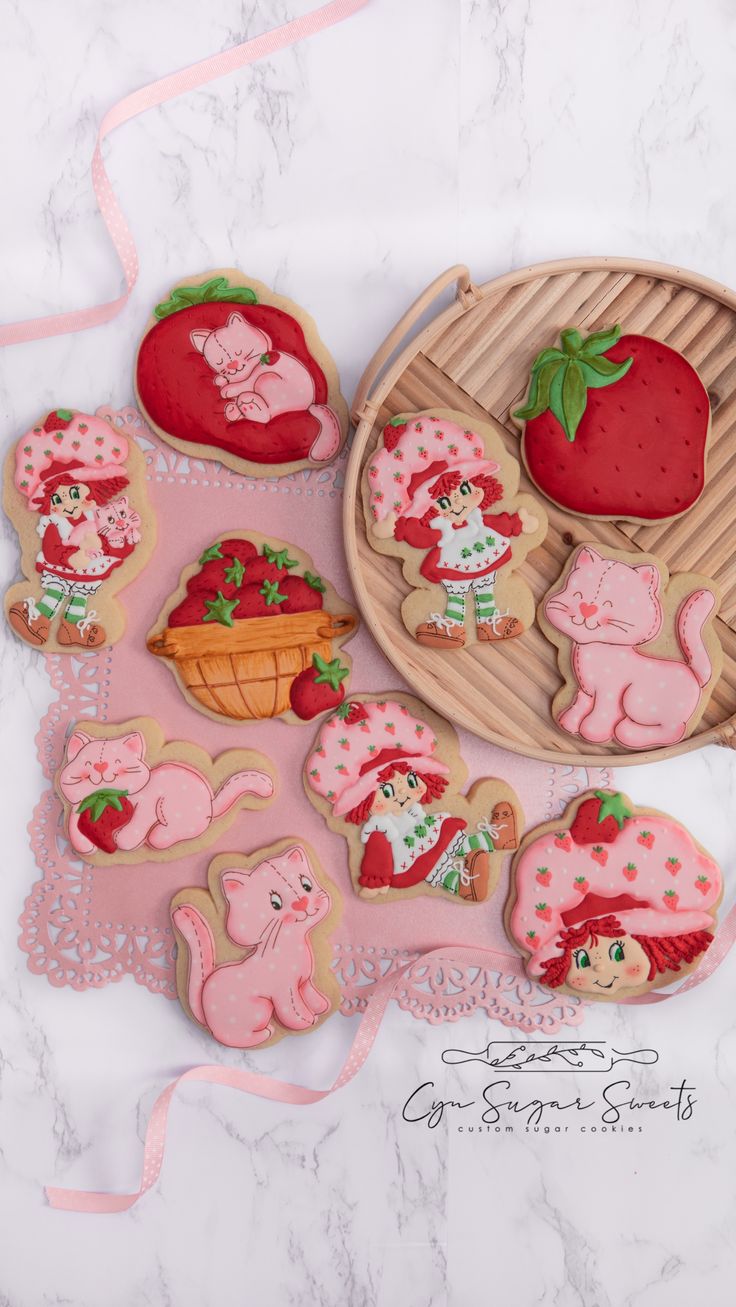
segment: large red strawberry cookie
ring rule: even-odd
[[[561,348],[545,348],[534,360],[526,403],[513,414],[523,425],[522,454],[531,479],[549,499],[571,512],[586,516],[645,522],[672,520],[685,512],[697,501],[704,488],[706,449],[710,426],[709,397],[695,369],[681,354],[656,339],[639,335],[623,335],[617,326],[585,337],[575,329],[561,331]]]
[[[191,704],[211,714],[234,721],[284,717],[293,722],[310,720],[341,705],[351,664],[341,647],[353,632],[358,621],[354,611],[317,572],[310,557],[292,545],[249,532],[227,533],[204,550],[195,566],[185,569],[177,593],[168,601],[147,641],[150,652],[167,660]]]
[[[222,275],[206,274],[179,284],[155,310],[139,349],[135,367],[135,381],[140,406],[154,430],[178,449],[205,457],[216,455],[236,471],[262,476],[327,463],[338,454],[347,433],[347,409],[340,392],[336,366],[319,338],[314,322],[296,305],[234,270]]]

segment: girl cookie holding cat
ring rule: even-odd
[[[19,440],[11,466],[12,488],[6,489],[6,503],[24,544],[24,562],[29,581],[35,572],[40,589],[29,595],[26,586],[16,586],[8,597],[7,619],[17,635],[35,648],[47,645],[55,618],[59,618],[54,641],[62,648],[95,648],[110,639],[97,611],[88,605],[103,585],[140,545],[142,524],[140,514],[123,493],[131,481],[126,462],[132,454],[126,439],[101,418],[61,409],[54,411]],[[35,517],[34,528],[28,525],[28,512],[21,513],[22,501]],[[38,536],[35,558],[27,543]],[[28,567],[29,551],[34,562]]]
[[[432,612],[412,632],[421,645],[447,650],[460,649],[466,644],[467,603],[473,596],[476,639],[486,644],[521,636],[532,615],[501,610],[496,595],[497,577],[504,568],[508,573],[546,534],[546,517],[528,496],[516,500],[519,468],[504,452],[494,432],[483,434],[443,415],[420,415],[396,418],[383,429],[383,444],[369,462],[365,485],[366,513],[371,541],[381,552],[396,552],[408,564],[407,579],[414,580],[414,551],[424,551],[416,579],[419,585],[441,586],[446,596],[444,613]],[[412,629],[413,608],[404,614],[408,629]],[[396,543],[398,549],[384,549],[384,542]]]

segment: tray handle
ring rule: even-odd
[[[371,358],[357,385],[351,409],[351,418],[356,427],[365,417],[374,418],[377,410],[370,403],[370,396],[378,378],[404,338],[439,294],[454,282],[457,286],[456,297],[466,309],[478,302],[481,297],[478,288],[471,282],[468,267],[458,263],[447,269],[433,280],[406,311]]]

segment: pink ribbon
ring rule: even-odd
[[[0,327],[0,346],[18,344],[83,330],[109,321],[124,308],[137,281],[139,264],[135,242],[116,197],[102,159],[101,144],[111,132],[139,114],[309,37],[351,16],[367,4],[369,0],[332,0],[328,4],[257,37],[160,79],[123,98],[106,113],[99,128],[92,161],[92,180],[100,211],[123,269],[126,291],[115,300],[88,308],[13,323]]]
[[[192,1068],[170,1083],[155,1102],[146,1132],[142,1180],[138,1190],[131,1194],[115,1194],[49,1187],[45,1190],[50,1206],[64,1210],[92,1213],[110,1213],[128,1210],[156,1183],[163,1163],[169,1105],[179,1085],[193,1081],[221,1085],[273,1101],[304,1106],[321,1101],[351,1081],[366,1062],[376,1038],[388,1004],[411,969],[425,964],[442,962],[449,968],[456,965],[500,972],[506,976],[524,977],[520,956],[493,950],[448,946],[427,952],[373,985],[347,1058],[332,1084],[327,1089],[311,1089],[251,1072],[214,1065],[205,1065]],[[722,928],[698,969],[685,980],[678,993],[696,987],[712,973],[727,954],[736,937],[736,907],[729,912]],[[652,993],[624,1001],[634,1005],[662,1001],[675,996]]]

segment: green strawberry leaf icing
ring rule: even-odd
[[[98,822],[109,806],[120,813],[123,809],[122,800],[127,797],[128,791],[111,788],[105,788],[94,792],[81,801],[77,809],[77,814],[80,815],[85,812],[89,811],[93,822]]]
[[[319,655],[315,653],[312,658],[312,663],[318,674],[315,678],[315,684],[328,684],[333,691],[338,691],[341,681],[349,675],[349,669],[343,666],[338,658],[328,662]],[[343,720],[352,705],[346,704],[343,712],[338,708],[338,713]]]
[[[271,563],[281,570],[285,569],[288,570],[298,566],[298,561],[289,557],[288,548],[278,551],[274,550],[270,546],[266,544],[263,549],[263,554],[269,563]]]
[[[598,822],[602,823],[607,816],[613,816],[620,830],[623,828],[625,822],[632,814],[620,792],[608,793],[604,791],[594,791],[594,797],[598,799],[601,805],[598,816]]]
[[[225,569],[224,577],[227,582],[232,583],[239,587],[241,586],[245,573],[245,569],[240,559],[233,559],[232,565]]]
[[[326,587],[321,577],[320,576],[309,571],[305,571],[303,578],[309,586],[320,593],[326,593]]]
[[[217,622],[228,627],[234,627],[233,612],[238,605],[238,600],[227,600],[219,590],[215,600],[205,600],[205,606],[208,610],[207,614],[202,618],[202,622]]]
[[[62,408],[55,411],[55,416],[62,421],[70,422],[73,417],[73,413],[71,410]]]
[[[288,597],[278,591],[278,582],[271,582],[265,581],[258,592],[264,597],[267,607],[282,602]]]
[[[604,357],[605,351],[611,348],[620,338],[621,328],[617,325],[609,330],[593,333],[584,339],[579,331],[573,328],[561,332],[561,349],[549,348],[539,352],[532,365],[530,384],[525,405],[513,413],[516,418],[529,421],[550,410],[559,423],[568,441],[573,442],[586,407],[588,389],[608,386],[622,379],[633,363],[632,356],[618,364]]]
[[[202,566],[210,561],[221,559],[223,558],[219,541],[212,546],[205,550],[198,560],[199,565]]]
[[[250,287],[231,287],[225,277],[216,277],[195,286],[181,286],[174,288],[168,299],[154,307],[154,318],[161,320],[181,310],[197,305],[215,302],[229,302],[250,305],[258,303],[256,293]]]

